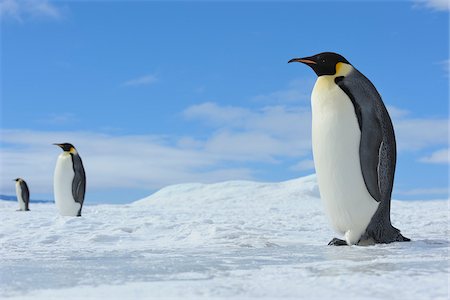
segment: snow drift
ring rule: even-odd
[[[314,175],[281,183],[263,183],[236,181],[213,184],[184,184],[166,187],[151,196],[128,205],[85,205],[82,218],[59,217],[53,204],[34,204],[29,212],[16,212],[16,203],[0,201],[0,215],[2,222],[0,233],[0,298],[20,299],[95,299],[103,297],[110,299],[123,299],[161,297],[187,299],[210,298],[243,298],[374,299],[448,299],[449,252],[448,201],[392,201],[392,223],[406,235],[414,240],[410,243],[398,243],[365,247],[330,247],[326,245],[334,235],[324,216]]]

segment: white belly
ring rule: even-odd
[[[62,153],[58,157],[54,174],[54,192],[55,202],[57,209],[62,216],[77,216],[79,210],[81,205],[74,200],[72,192],[72,184],[74,176],[75,175],[73,170],[72,163],[72,159],[70,154]]]
[[[312,140],[314,160],[321,197],[324,204],[326,213],[334,229],[344,235],[348,244],[356,244],[367,227],[378,206],[378,202],[373,199],[366,188],[362,174],[359,157],[360,138],[361,134],[353,105],[344,92],[334,84],[329,84],[335,81],[327,76],[320,76],[317,81],[312,94]]]
[[[22,189],[19,182],[16,182],[16,194],[19,206],[19,210],[26,210],[26,206],[24,201],[22,197]]]

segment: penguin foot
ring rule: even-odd
[[[334,238],[327,244],[330,246],[346,246],[348,245],[346,241],[345,240],[337,239],[339,238]]]

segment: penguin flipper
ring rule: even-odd
[[[80,203],[80,210],[77,215],[81,215],[81,208],[83,204],[85,195],[86,183],[86,177],[83,165],[81,159],[78,155],[72,155],[74,172],[74,177],[72,185],[72,193],[73,197],[76,202]]]
[[[392,145],[392,143],[383,145],[385,140],[383,126],[381,107],[384,107],[381,97],[374,86],[365,76],[355,69],[347,76],[342,76],[335,79],[336,84],[345,92],[352,102],[361,132],[361,138],[359,151],[361,168],[364,181],[370,195],[379,203],[383,200],[379,179],[379,174],[389,175],[383,168],[395,169],[395,159],[385,162],[379,161],[385,158],[381,152],[384,148]],[[390,200],[390,194],[392,190],[393,178],[393,172],[391,178],[385,177],[385,188]],[[393,142],[395,153],[395,138]]]
[[[21,187],[21,195],[23,200],[25,204],[25,210],[29,211],[29,199],[30,195],[28,187],[25,181],[21,181],[20,183]]]

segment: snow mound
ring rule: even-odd
[[[216,298],[317,299],[448,299],[449,253],[448,201],[392,201],[392,221],[413,242],[365,247],[330,247],[325,244],[334,236],[324,216],[314,175],[281,183],[262,183],[235,181],[212,184],[184,184],[167,187],[150,196],[129,205],[86,205],[81,218],[58,216],[54,204],[34,204],[29,212],[16,212],[16,203],[0,200],[0,263],[0,298],[21,299],[146,299],[156,297],[182,299]]]
[[[147,205],[156,204],[165,205],[178,203],[182,202],[187,205],[203,205],[213,203],[221,203],[223,206],[223,200],[229,205],[245,202],[248,204],[253,203],[257,205],[263,203],[298,200],[299,201],[314,198],[320,198],[315,174],[304,177],[284,182],[278,183],[263,183],[247,181],[230,181],[211,184],[202,184],[198,183],[174,185],[162,189],[149,197],[134,202],[134,205]]]

